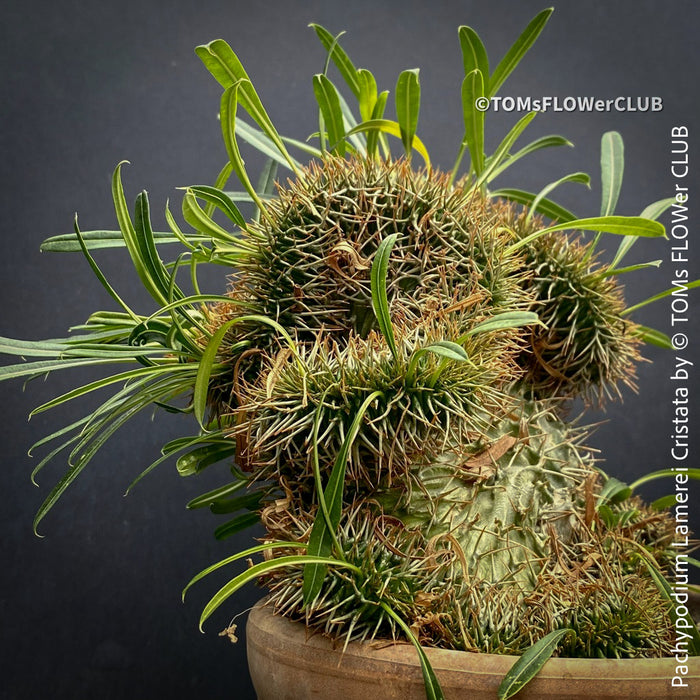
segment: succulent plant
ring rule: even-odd
[[[151,468],[174,455],[184,477],[225,459],[234,479],[187,504],[234,516],[215,531],[221,539],[262,520],[268,535],[260,545],[217,562],[190,583],[238,559],[264,553],[265,559],[229,581],[203,610],[202,622],[243,584],[258,577],[268,588],[276,610],[345,640],[406,636],[420,649],[419,642],[456,649],[515,654],[560,635],[559,654],[623,657],[667,654],[673,622],[663,575],[671,564],[669,515],[642,504],[628,487],[603,475],[586,444],[587,430],[567,417],[571,398],[597,403],[619,395],[620,385],[632,385],[642,342],[671,345],[667,337],[630,321],[618,275],[648,265],[618,266],[637,236],[663,237],[665,228],[655,220],[671,201],[654,202],[640,218],[613,215],[619,181],[605,178],[602,215],[579,220],[545,196],[561,181],[588,181],[579,172],[547,186],[538,195],[492,188],[492,181],[517,160],[541,148],[569,143],[560,136],[543,137],[515,152],[514,145],[535,114],[523,116],[489,158],[484,155],[484,116],[474,103],[495,94],[541,31],[551,13],[547,9],[536,17],[492,73],[477,33],[462,26],[464,137],[453,170],[439,173],[416,134],[420,100],[418,71],[403,71],[396,84],[396,121],[385,118],[387,98],[367,69],[358,70],[330,32],[313,27],[358,103],[359,121],[325,71],[312,80],[321,122],[312,145],[279,136],[236,54],[221,40],[197,48],[198,55],[224,89],[219,113],[229,162],[212,186],[190,186],[182,197],[187,232],[167,209],[168,232],[152,232],[147,194],[138,195],[132,220],[117,166],[112,183],[120,232],[81,232],[49,239],[44,249],[80,251],[122,311],[96,312],[67,339],[35,342],[3,340],[3,352],[44,359],[3,367],[0,378],[28,376],[80,365],[137,362],[141,365],[86,384],[38,408],[49,408],[109,386],[115,393],[85,418],[39,442],[59,441],[34,472],[62,451],[69,451],[70,468],[41,506],[35,527],[117,428],[147,406],[195,414],[198,434],[171,441]],[[127,306],[100,271],[91,251],[119,242],[127,248],[142,283],[159,307],[148,316]],[[222,265],[232,274],[227,292],[201,293],[196,269],[202,264]],[[239,152],[242,139],[272,158],[254,188]],[[602,233],[624,236],[612,263],[600,262],[597,247]],[[621,156],[619,134],[603,138],[602,167]],[[183,254],[167,264],[160,259],[161,244],[179,243]],[[388,136],[400,138],[404,154],[392,156]],[[245,192],[223,190],[235,172]],[[295,149],[316,159],[304,166],[289,151]],[[244,218],[239,203],[253,202],[255,215]],[[275,182],[278,165],[290,170],[289,180]],[[191,271],[191,291],[180,281],[186,265]],[[471,162],[463,175],[459,169],[467,151]],[[238,118],[239,106],[257,126]]]

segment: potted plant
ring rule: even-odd
[[[551,11],[536,16],[501,62],[492,69],[477,33],[467,26],[458,31],[464,64],[462,142],[452,169],[440,173],[417,134],[421,86],[416,69],[402,72],[394,88],[396,119],[387,118],[388,98],[367,69],[357,69],[331,33],[313,26],[328,53],[327,69],[312,79],[319,110],[319,128],[308,143],[280,137],[236,54],[221,40],[197,48],[198,55],[223,88],[219,116],[229,161],[212,186],[192,185],[182,195],[182,223],[168,210],[169,231],[153,232],[146,193],[138,195],[132,215],[127,205],[118,165],[111,184],[120,231],[80,232],[47,240],[45,250],[80,250],[120,311],[95,312],[71,338],[39,342],[3,341],[4,352],[38,359],[2,368],[2,378],[27,377],[74,366],[116,363],[116,373],[80,386],[39,407],[42,411],[109,386],[114,393],[82,421],[54,434],[56,449],[70,453],[70,467],[38,512],[36,526],[114,432],[139,411],[153,406],[193,414],[199,429],[164,446],[162,461],[176,456],[179,473],[190,476],[223,459],[231,463],[231,480],[188,504],[231,516],[216,532],[223,538],[262,520],[268,536],[258,546],[233,554],[196,576],[190,585],[216,569],[257,555],[261,558],[219,590],[202,613],[202,622],[243,584],[260,578],[270,591],[269,607],[348,644],[357,640],[402,638],[414,643],[429,697],[441,697],[440,682],[424,646],[521,658],[499,682],[501,698],[514,694],[552,655],[624,658],[670,656],[678,629],[688,630],[687,651],[696,651],[697,631],[665,579],[676,563],[674,523],[663,502],[645,506],[634,493],[641,482],[674,473],[654,473],[628,485],[604,475],[585,446],[585,431],[566,417],[572,398],[598,404],[632,383],[642,341],[671,346],[669,338],[628,318],[647,302],[627,307],[617,278],[656,263],[627,263],[626,255],[637,238],[665,235],[656,218],[679,199],[650,204],[640,217],[614,215],[621,174],[621,136],[610,131],[602,139],[603,200],[600,215],[578,219],[548,197],[563,182],[589,182],[582,172],[564,176],[535,194],[494,188],[493,180],[535,150],[569,143],[561,136],[544,137],[522,148],[518,140],[536,113],[520,118],[493,153],[484,154],[484,100],[492,99],[544,27]],[[141,281],[158,306],[154,314],[139,314],[126,304],[100,270],[92,251],[117,244],[126,247]],[[228,292],[202,293],[197,272],[207,265],[222,265],[233,274]],[[255,187],[239,151],[244,140],[271,158]],[[328,73],[333,64],[358,107],[351,109]],[[602,236],[620,243],[609,263],[597,259]],[[182,253],[163,263],[161,245],[180,244]],[[241,201],[255,205],[253,217],[241,214]],[[234,174],[243,191],[227,189]]]

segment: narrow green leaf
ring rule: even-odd
[[[241,156],[236,139],[236,116],[238,101],[239,83],[235,83],[232,87],[225,90],[222,96],[220,110],[222,133],[231,164],[237,176],[263,214],[265,209],[247,174],[244,161]]]
[[[217,444],[201,446],[179,457],[176,462],[176,467],[179,475],[184,477],[194,475],[199,473],[209,466],[227,458],[235,456],[236,452],[235,445],[222,446]]]
[[[512,312],[505,312],[497,314],[488,319],[479,323],[460,337],[457,343],[462,343],[469,337],[478,333],[489,332],[500,330],[509,329],[531,325],[543,325],[536,313],[523,311],[514,311]]]
[[[513,251],[530,243],[536,239],[551,232],[576,229],[591,231],[600,231],[618,235],[650,237],[666,237],[664,226],[660,223],[639,217],[607,216],[581,219],[554,225],[530,234],[511,246],[508,250]]]
[[[345,129],[338,94],[335,87],[325,75],[318,74],[313,77],[313,88],[315,96],[322,114],[332,152],[341,157],[345,155]]]
[[[469,361],[469,357],[462,346],[451,341],[443,340],[432,344],[414,351],[409,362],[406,374],[406,384],[411,385],[414,380],[420,358],[425,354],[434,354],[443,358],[458,361]]]
[[[222,241],[227,244],[237,240],[238,239],[222,227],[211,218],[198,203],[194,193],[188,190],[182,200],[182,214],[185,221],[198,231],[214,240]]]
[[[263,198],[272,197],[275,190],[275,185],[278,167],[277,162],[271,158],[267,160],[259,178],[257,186],[257,193]],[[260,217],[262,213],[260,209],[257,209],[254,216],[255,221],[259,221]]]
[[[464,78],[462,85],[462,106],[465,129],[464,140],[469,150],[471,161],[471,167],[478,178],[484,169],[484,112],[475,107],[476,100],[484,96],[484,84],[482,72],[478,69],[470,72]]]
[[[483,171],[474,184],[475,189],[483,185],[487,185],[492,178],[492,174],[505,159],[508,155],[510,149],[524,130],[536,115],[536,112],[530,112],[520,119],[514,126],[503,140],[489,160]]]
[[[676,629],[680,629],[679,620],[683,620],[684,624],[682,626],[692,637],[688,646],[689,655],[696,656],[700,655],[700,633],[695,622],[686,607],[685,615],[678,615],[677,611],[680,606],[677,606],[677,602],[673,596],[673,590],[670,584],[663,574],[659,569],[658,564],[653,556],[646,551],[641,545],[638,546],[639,554],[648,571],[659,591],[670,604],[669,612]]]
[[[270,139],[266,137],[264,133],[258,129],[248,124],[242,119],[237,116],[235,125],[236,129],[236,135],[241,139],[256,149],[263,155],[274,160],[276,162],[289,170],[293,169],[286,158],[280,154],[278,150]],[[297,161],[294,162],[296,166],[300,167]]]
[[[335,37],[323,27],[318,24],[311,23],[309,26],[313,28],[325,49],[330,52],[330,57],[338,69],[341,75],[357,99],[359,99],[360,95],[360,81],[357,70],[345,51],[339,46]]]
[[[167,301],[170,288],[174,290],[176,296],[180,298],[184,295],[174,282],[161,259],[158,253],[150,220],[150,212],[147,192],[143,191],[136,197],[134,224],[134,228],[142,258],[154,283],[160,295]]]
[[[145,256],[145,252],[139,242],[139,238],[130,217],[124,194],[121,178],[121,166],[127,161],[122,161],[117,166],[112,177],[112,192],[116,214],[123,237],[135,269],[144,287],[158,303],[166,303],[166,298],[159,288],[157,283],[154,279]]]
[[[208,203],[214,206],[220,210],[234,223],[242,229],[246,229],[246,222],[239,209],[231,199],[226,192],[211,186],[199,185],[186,187],[185,190],[198,197],[200,197]],[[212,217],[205,212],[210,219]]]
[[[621,315],[625,316],[649,304],[672,295],[682,293],[686,291],[700,286],[700,279],[678,286],[678,287],[675,286],[657,294],[645,300],[627,308],[621,312]]]
[[[55,370],[69,369],[75,367],[90,365],[107,364],[112,364],[119,361],[112,358],[105,359],[83,358],[70,358],[66,359],[49,360],[9,365],[0,367],[0,379],[4,380],[23,377],[39,376]],[[122,361],[130,361],[126,359]]]
[[[488,55],[480,38],[476,32],[469,26],[459,26],[458,33],[464,68],[464,75],[466,76],[474,70],[480,70],[483,80],[483,91],[482,95],[488,93],[489,67]]]
[[[424,650],[410,628],[406,623],[387,603],[382,601],[380,605],[391,618],[397,623],[416,650],[418,654],[424,681],[424,686],[427,700],[445,700],[445,697],[436,675]]]
[[[636,325],[632,330],[632,334],[640,338],[644,342],[648,344],[654,345],[664,349],[674,349],[671,339],[668,335],[655,329],[640,325]]]
[[[548,8],[539,13],[529,24],[496,67],[489,81],[489,88],[487,96],[490,98],[494,96],[505,81],[534,43],[543,29],[553,11],[553,8]]]
[[[244,509],[249,511],[258,510],[260,507],[260,502],[265,492],[258,486],[256,490],[234,498],[226,499],[220,499],[210,505],[210,509],[213,514],[222,514],[233,513]]]
[[[240,94],[238,98],[241,105],[262,130],[284,157],[290,165],[295,174],[299,174],[298,168],[288,152],[282,140],[264,108],[259,97],[239,59],[226,42],[222,40],[216,40],[206,45],[198,46],[195,51],[209,71],[226,90],[236,84],[240,84]]]
[[[576,215],[552,201],[546,198],[542,198],[535,210],[550,218],[564,223],[576,220]],[[491,197],[501,197],[511,201],[530,206],[536,196],[534,193],[527,192],[522,190],[510,188],[504,188],[491,192]]]
[[[98,390],[115,383],[126,382],[137,378],[154,376],[158,374],[169,374],[175,372],[179,372],[194,373],[194,368],[185,364],[170,364],[166,366],[150,366],[128,371],[107,377],[76,388],[57,397],[37,407],[30,413],[30,417],[60,405],[72,399],[77,398],[93,391]]]
[[[658,268],[662,263],[662,259],[651,261],[645,263],[641,263],[625,267],[612,269],[608,268],[595,273],[593,273],[600,277],[605,277],[619,275],[644,269],[653,268]]]
[[[376,80],[371,72],[365,69],[358,69],[357,75],[359,90],[358,98],[360,114],[363,121],[368,121],[374,118],[374,108],[377,102],[378,96]]]
[[[257,553],[272,549],[297,548],[305,548],[307,545],[298,542],[278,541],[273,541],[254,546],[243,551],[238,552],[204,569],[191,579],[182,591],[182,601],[184,602],[187,591],[196,583],[211,573],[230,564],[238,560],[248,558]]]
[[[504,678],[498,689],[498,700],[505,700],[513,696],[535,677],[555,651],[562,639],[574,631],[566,628],[551,632],[530,647],[518,658]]]
[[[400,130],[401,138],[407,158],[411,159],[414,138],[417,128],[420,106],[420,86],[418,69],[412,69],[401,72],[397,81],[395,98],[397,118]]]
[[[342,115],[343,116],[344,132],[347,133],[357,126],[358,122],[349,105],[341,93],[337,92]],[[358,154],[366,154],[366,134],[352,134],[347,137],[349,142]]]
[[[640,217],[655,220],[675,202],[675,198],[669,198],[653,203],[645,208],[642,212]],[[621,261],[635,242],[637,237],[625,237],[621,242],[610,266],[611,269],[615,268]]]
[[[303,367],[294,343],[285,329],[272,319],[257,315],[248,315],[235,318],[221,325],[209,340],[199,362],[194,391],[193,401],[194,413],[200,425],[204,428],[204,417],[206,408],[209,382],[219,348],[227,332],[235,325],[248,322],[255,322],[270,326],[278,332],[284,338],[301,367]]]
[[[596,504],[599,509],[601,505],[609,503],[618,503],[625,500],[630,497],[633,488],[625,483],[611,476],[604,484],[597,499]]]
[[[305,555],[289,555],[262,562],[251,567],[224,585],[212,598],[205,607],[200,618],[200,631],[204,623],[219,606],[245,584],[254,580],[263,575],[275,570],[292,566],[306,565],[307,567],[313,565],[332,566],[348,568],[360,574],[360,570],[356,566],[330,558]]]
[[[590,178],[586,173],[580,172],[576,172],[563,177],[549,184],[542,189],[535,198],[532,203],[530,210],[527,215],[526,222],[529,222],[532,218],[539,205],[540,201],[548,195],[552,191],[561,185],[569,182],[583,184],[590,188]]]
[[[389,261],[392,249],[400,234],[396,233],[390,235],[382,241],[377,250],[371,268],[371,284],[372,306],[380,329],[388,345],[395,360],[399,359],[392,325],[387,292],[387,278]]]
[[[248,480],[238,480],[233,482],[209,491],[193,499],[186,504],[186,509],[196,509],[210,506],[222,500],[228,499],[235,493],[249,483]]]
[[[676,494],[670,494],[657,499],[650,504],[653,509],[660,511],[665,510],[671,507],[676,504]]]
[[[392,135],[401,138],[401,130],[398,123],[394,121],[385,119],[374,119],[359,125],[347,132],[348,136],[366,131],[370,131],[374,130]],[[428,152],[425,146],[416,134],[413,138],[413,148],[421,155],[425,162],[426,166],[430,167],[430,161]]]
[[[385,156],[388,157],[389,155],[388,145],[386,143],[386,138],[381,131],[375,129],[368,131],[367,138],[367,152],[370,157],[374,157],[378,143],[381,143]],[[370,121],[383,120],[389,92],[385,90],[379,94],[373,109]],[[416,141],[414,138],[414,147],[416,147]]]
[[[567,139],[558,135],[548,135],[537,139],[502,161],[500,165],[492,171],[490,180],[492,181],[505,170],[519,160],[539,150],[546,148],[564,146],[573,147],[573,143]]]
[[[624,145],[621,135],[615,131],[610,131],[603,134],[601,142],[601,181],[602,189],[601,216],[609,216],[613,214],[618,200],[622,184],[624,165]]]
[[[88,250],[111,248],[122,248],[126,245],[121,232],[116,230],[95,230],[82,232],[83,239]],[[78,252],[82,250],[78,236],[74,234],[61,234],[47,239],[41,244],[40,252]],[[154,241],[158,246],[182,242],[170,232],[153,232]],[[205,237],[197,235],[187,234],[194,243],[206,241]]]
[[[253,512],[244,513],[221,525],[215,529],[214,536],[216,540],[222,540],[257,524],[260,520],[260,514]]]
[[[672,469],[664,469],[649,473],[641,477],[632,483],[629,488],[633,491],[643,484],[661,478],[675,478],[679,472]],[[690,468],[681,472],[690,479],[696,480],[700,480],[700,468]]]
[[[316,517],[309,539],[308,554],[314,557],[319,556],[327,556],[331,551],[333,540],[331,532],[335,533],[339,525],[342,512],[346,468],[352,446],[358,433],[367,410],[372,403],[382,394],[378,390],[367,397],[359,409],[337,455],[334,466],[323,494],[332,528],[328,527],[325,517]],[[305,566],[302,591],[305,606],[319,594],[326,571],[326,562],[309,563]]]

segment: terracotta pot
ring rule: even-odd
[[[303,625],[272,614],[270,608],[258,603],[250,613],[247,626],[247,649],[250,672],[259,700],[414,700],[425,700],[422,675],[414,648],[408,644],[384,645],[351,643],[345,653],[320,634],[310,635]],[[671,687],[671,680],[676,673],[676,659],[603,660],[554,658],[549,660],[535,679],[515,697],[519,700],[602,700],[614,698],[700,698],[700,656],[689,659],[689,673],[683,677],[689,687]],[[435,649],[427,649],[427,653],[448,700],[496,700],[498,685],[516,659],[512,657]]]

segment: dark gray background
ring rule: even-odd
[[[222,36],[239,54],[280,132],[303,139],[316,125],[310,76],[323,68],[324,54],[306,23],[316,20],[335,32],[348,30],[342,42],[357,64],[374,70],[381,88],[393,88],[399,70],[420,66],[423,95],[419,131],[437,165],[451,167],[461,135],[460,86],[462,70],[456,30],[459,23],[477,27],[494,63],[545,2],[438,2],[226,2],[45,2],[12,0],[2,13],[0,107],[1,252],[0,263],[1,335],[32,339],[59,336],[97,307],[112,307],[80,256],[39,255],[39,244],[46,236],[71,230],[73,212],[78,211],[83,229],[115,227],[109,188],[112,169],[124,157],[133,163],[124,173],[129,199],[148,187],[158,227],[166,197],[180,204],[176,186],[210,182],[225,160],[216,117],[220,90],[193,54],[194,45]],[[32,515],[64,468],[58,463],[45,468],[38,491],[28,481],[34,461],[25,455],[29,444],[88,406],[25,420],[32,407],[67,388],[76,375],[32,383],[24,393],[20,382],[0,387],[2,464],[0,619],[2,623],[0,696],[10,698],[252,698],[242,642],[234,647],[216,633],[260,595],[253,586],[234,599],[199,635],[197,623],[201,607],[225,577],[201,583],[183,607],[179,592],[193,574],[232,551],[239,543],[217,543],[211,536],[216,520],[206,512],[185,513],[186,501],[223,480],[222,472],[207,474],[198,482],[179,479],[172,465],[164,465],[125,499],[121,496],[132,477],[151,461],[164,441],[193,428],[189,422],[169,416],[144,417],[118,436],[45,520],[42,541],[31,534]],[[571,184],[558,197],[581,216],[599,213],[599,141],[604,130],[620,129],[626,142],[627,170],[618,212],[632,214],[671,192],[669,128],[687,124],[693,143],[698,132],[697,49],[699,6],[693,2],[561,2],[537,45],[503,89],[502,95],[662,96],[663,113],[543,114],[536,119],[526,140],[548,133],[564,133],[577,148],[545,152],[503,177],[503,184],[535,190],[569,172],[584,170],[593,176],[592,192]],[[588,420],[609,419],[592,438],[610,471],[624,479],[668,465],[672,354],[651,349],[639,371],[642,391]],[[99,259],[127,299],[148,309],[124,254],[105,252]],[[671,285],[668,265],[629,280],[628,299],[636,301]],[[520,115],[498,113],[487,120],[489,151]],[[642,322],[669,331],[669,305],[663,301],[637,317]],[[635,260],[668,258],[668,243],[638,245]],[[700,360],[697,307],[690,332],[694,347],[686,354]],[[699,276],[700,245],[695,241],[694,276]],[[255,173],[261,162],[250,154],[248,164]]]

